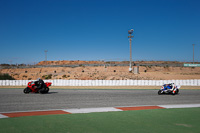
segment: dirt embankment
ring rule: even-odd
[[[40,78],[47,79],[67,79],[94,80],[124,80],[128,79],[149,80],[161,80],[182,79],[200,79],[200,67],[172,67],[146,66],[140,66],[139,69],[139,74],[137,74],[129,73],[129,66],[101,66],[93,67],[89,66],[85,67],[84,65],[83,66],[77,67],[71,68],[73,67],[54,67],[32,68],[27,68],[21,69],[23,68],[9,69],[0,69],[0,73],[7,73],[9,74],[16,79],[30,80],[34,80],[40,77]],[[44,61],[37,64],[38,65],[45,65],[46,63],[49,65],[55,65],[72,64],[103,64],[106,62],[100,61],[50,61],[44,62]],[[163,63],[167,64],[169,62],[142,62],[145,63],[158,63],[162,64]],[[120,63],[125,63],[123,62],[117,62]]]

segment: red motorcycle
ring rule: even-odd
[[[49,91],[49,85],[50,87],[52,83],[50,82],[48,82],[44,83],[44,85],[42,89],[39,89],[37,83],[38,82],[30,81],[32,82],[28,82],[28,86],[25,88],[23,92],[26,94],[31,92],[45,94],[43,93],[48,93]]]

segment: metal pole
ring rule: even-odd
[[[194,48],[195,44],[191,44],[193,45],[193,65],[194,63]]]
[[[128,31],[129,36],[128,36],[130,44],[130,61],[129,72],[132,72],[132,48],[131,44],[132,40],[131,38],[135,37],[133,36],[132,35],[132,34],[134,30],[132,29]]]
[[[47,66],[47,52],[49,51],[45,50],[44,53],[45,51],[45,62]]]
[[[132,39],[131,38],[129,39],[130,43],[130,64],[129,71],[132,71],[132,48],[131,43]]]

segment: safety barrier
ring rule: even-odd
[[[58,79],[54,80],[43,80],[46,82],[52,82],[52,86],[160,86],[164,84],[171,83],[175,83],[176,85],[187,86],[200,86],[200,79],[196,79],[180,80],[67,80]],[[0,86],[26,86],[28,82],[32,81],[30,80],[0,80]]]

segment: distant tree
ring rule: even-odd
[[[1,74],[0,72],[0,80],[15,80],[13,77],[8,74]]]
[[[10,66],[10,64],[0,64],[0,66]]]

